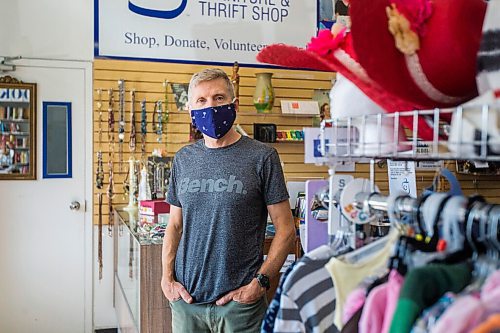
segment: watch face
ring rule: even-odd
[[[269,277],[266,275],[262,274],[258,274],[256,277],[258,282],[261,287],[268,289],[270,288],[270,284]]]

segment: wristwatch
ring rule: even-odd
[[[257,280],[260,286],[268,290],[270,289],[270,280],[268,276],[267,275],[258,273],[255,277]]]

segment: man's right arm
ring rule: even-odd
[[[185,302],[190,303],[192,302],[192,298],[183,286],[175,280],[175,259],[178,247],[183,231],[182,208],[172,205],[170,207],[170,217],[165,232],[162,249],[162,277],[161,284],[162,290],[166,298],[170,301],[175,301],[182,297]]]

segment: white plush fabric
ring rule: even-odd
[[[396,129],[400,143],[406,141],[403,131],[401,127],[394,129],[394,119],[391,117],[382,117],[381,128],[377,124],[377,114],[385,114],[385,111],[362,92],[358,87],[345,77],[337,72],[336,81],[330,93],[330,105],[332,118],[343,118],[366,115],[372,115],[366,118],[366,123],[364,131],[359,117],[353,120],[353,126],[358,128],[360,135],[360,146],[356,149],[355,154],[370,155],[379,154],[386,154],[393,151],[395,143],[394,134]],[[400,144],[397,148],[398,151],[404,150],[404,146]],[[383,143],[379,148],[378,142]]]

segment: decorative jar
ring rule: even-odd
[[[270,113],[272,109],[274,102],[274,90],[271,82],[271,78],[274,73],[256,73],[257,80],[256,85],[255,92],[253,96],[253,102],[255,107],[259,113]]]

